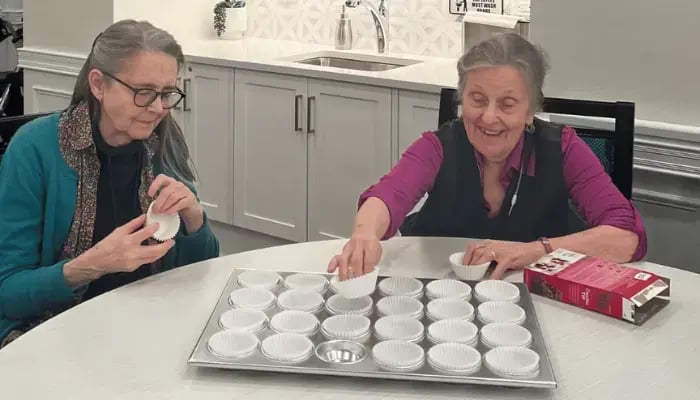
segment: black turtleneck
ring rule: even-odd
[[[113,147],[106,143],[99,130],[97,124],[93,124],[93,137],[101,167],[98,185],[96,203],[96,214],[93,238],[93,245],[99,242],[119,227],[142,214],[138,194],[140,183],[140,175],[145,155],[145,149],[142,141],[133,141],[125,146]],[[151,275],[150,265],[144,265],[131,273],[114,273],[106,275],[90,283],[89,288],[82,299],[86,300],[121,286]]]

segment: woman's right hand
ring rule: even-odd
[[[146,218],[144,214],[117,228],[94,246],[64,266],[64,275],[68,284],[73,288],[78,287],[109,273],[124,272],[131,272],[137,269],[142,265],[152,263],[163,257],[174,244],[172,239],[161,243],[143,245],[142,243],[150,238],[158,229],[158,224],[144,226]]]
[[[372,232],[355,232],[345,245],[341,254],[334,256],[331,260],[328,266],[328,272],[332,273],[339,269],[339,277],[341,281],[372,272],[381,259],[382,253],[382,249],[379,238]]]

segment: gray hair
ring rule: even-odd
[[[74,107],[83,102],[87,102],[93,119],[97,117],[99,103],[90,90],[88,79],[89,72],[94,68],[114,75],[118,73],[121,63],[141,51],[161,52],[171,56],[176,59],[179,71],[183,66],[185,61],[181,47],[171,34],[154,26],[146,21],[122,20],[111,25],[95,39],[92,49],[78,76],[69,108]],[[164,169],[174,174],[177,179],[191,184],[195,183],[195,175],[193,166],[182,130],[169,112],[154,130],[160,139],[160,147],[156,153],[156,157]]]
[[[472,47],[468,52],[461,56],[457,63],[458,79],[457,98],[461,101],[466,82],[468,72],[473,69],[486,66],[511,66],[523,72],[526,78],[526,84],[528,88],[530,101],[530,110],[533,114],[542,110],[544,80],[549,67],[546,53],[540,48],[532,44],[516,33],[507,33],[494,36],[479,43]]]

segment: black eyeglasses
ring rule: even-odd
[[[134,104],[139,107],[149,107],[160,95],[162,107],[165,109],[169,109],[175,107],[184,99],[185,95],[179,88],[165,90],[160,92],[150,88],[135,88],[109,73],[102,71],[102,73],[108,76],[131,90],[134,94]]]

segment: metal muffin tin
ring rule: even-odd
[[[235,269],[223,290],[188,360],[188,364],[193,366],[223,369],[339,376],[466,384],[547,389],[555,389],[557,384],[533,305],[531,296],[524,283],[514,283],[520,290],[520,299],[517,303],[525,310],[528,319],[521,325],[532,333],[532,343],[530,347],[540,356],[540,365],[539,374],[532,378],[506,378],[494,374],[484,365],[475,373],[468,375],[444,372],[432,367],[426,361],[420,368],[409,371],[391,371],[378,366],[372,358],[372,347],[379,342],[374,333],[374,324],[380,317],[376,311],[376,304],[382,297],[378,288],[372,296],[373,302],[372,313],[368,316],[371,322],[371,334],[369,338],[361,341],[327,339],[320,331],[310,337],[314,345],[313,354],[304,361],[296,363],[286,363],[270,360],[261,353],[260,349],[245,357],[239,358],[224,358],[211,353],[208,344],[209,337],[222,330],[219,321],[221,314],[232,308],[228,298],[232,291],[241,287],[237,281],[237,275],[249,269]],[[268,326],[255,334],[261,342],[273,333]],[[321,323],[332,315],[324,308],[315,314]],[[434,345],[426,338],[417,343],[424,349],[426,357],[429,349]],[[490,349],[479,341],[475,348],[483,356]],[[264,312],[270,318],[281,311],[276,305]],[[282,283],[271,291],[276,296],[287,290]],[[432,322],[425,315],[419,320],[425,325],[425,332]],[[276,271],[284,280],[287,276],[300,272],[289,272]],[[418,299],[425,305],[431,300],[424,295]],[[479,304],[474,295],[470,301],[476,310]],[[324,302],[334,293],[329,290],[323,294]],[[435,279],[417,278],[425,285]],[[480,330],[483,324],[476,319],[473,322]],[[330,281],[332,274],[315,274],[324,276]],[[477,282],[463,281],[473,287]],[[380,275],[378,282],[385,277]]]

